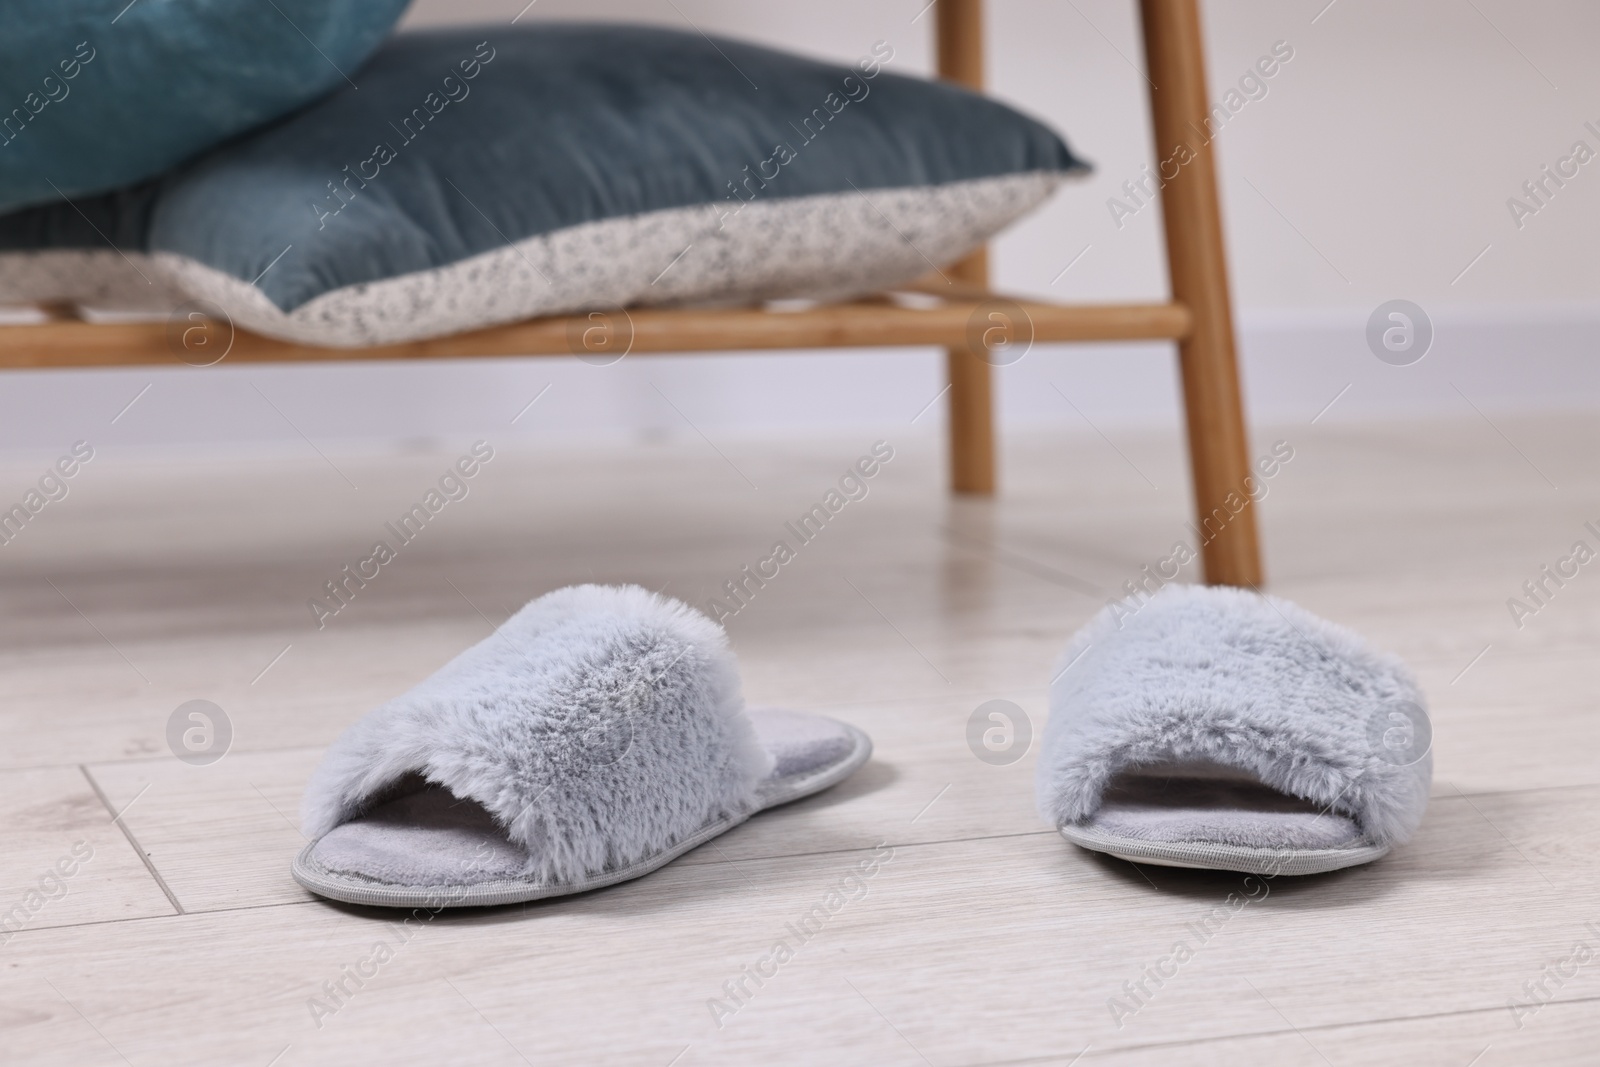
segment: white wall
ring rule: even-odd
[[[1257,420],[1308,420],[1348,384],[1326,420],[1468,411],[1463,395],[1487,410],[1600,404],[1600,372],[1593,368],[1600,315],[1600,160],[1587,166],[1519,229],[1505,202],[1581,139],[1600,152],[1600,72],[1592,53],[1600,34],[1600,5],[1572,0],[1334,0],[1214,0],[1206,7],[1210,71],[1216,98],[1280,39],[1295,55],[1219,136],[1225,213],[1251,409]],[[738,434],[876,425],[910,418],[941,386],[934,352],[888,352],[632,358],[605,369],[566,360],[508,360],[409,365],[11,373],[0,377],[0,450],[45,448],[95,433],[131,444],[429,438],[500,426],[547,383],[552,392],[509,432],[533,438],[694,434],[663,393],[705,433]],[[993,0],[988,56],[994,93],[1055,125],[1099,169],[997,242],[995,272],[999,287],[1069,299],[1148,299],[1164,295],[1157,208],[1115,224],[1106,202],[1151,158],[1134,7],[1130,0]],[[805,4],[715,0],[537,0],[521,18],[639,19],[737,36],[848,61],[882,38],[896,46],[895,70],[925,73],[932,63],[925,0],[818,0]],[[1169,350],[1153,346],[1042,347],[1000,375],[1000,405],[1007,426],[1076,422],[1056,387],[1098,424],[1172,419],[1176,402]],[[1423,305],[1439,328],[1432,352],[1414,367],[1386,367],[1366,351],[1362,326],[1376,305],[1401,296]],[[510,22],[527,0],[416,0],[408,25],[461,21]],[[148,383],[152,387],[113,427],[108,421]]]

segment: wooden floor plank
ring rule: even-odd
[[[114,806],[137,796],[140,802],[123,817],[186,912],[222,910],[313,899],[289,877],[289,861],[301,846],[298,803],[302,785],[321,756],[321,750],[298,750],[232,755],[202,767],[170,758],[95,765],[88,769]]]
[[[174,907],[79,767],[0,771],[0,952],[24,930],[174,913]],[[144,799],[135,793],[122,802],[131,804],[123,819]]]

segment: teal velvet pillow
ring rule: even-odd
[[[593,307],[699,303],[744,304],[779,298],[841,299],[901,283],[959,257],[1044,200],[1067,177],[1087,169],[1051,129],[993,99],[890,70],[895,49],[883,41],[848,67],[674,28],[608,23],[526,23],[397,33],[376,52],[359,75],[361,90],[338,90],[313,106],[214,152],[164,181],[149,219],[147,247],[163,274],[191,297],[214,302],[250,331],[311,343],[352,346],[394,343]]]
[[[96,0],[5,0],[0,5],[0,211],[117,188],[154,176],[194,155],[309,102],[349,80],[398,19],[410,0]]]

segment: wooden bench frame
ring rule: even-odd
[[[1019,307],[1034,342],[1168,339],[1178,343],[1198,529],[1209,530],[1200,549],[1207,582],[1255,587],[1262,581],[1254,508],[1245,483],[1251,472],[1238,376],[1213,151],[1205,132],[1208,110],[1198,0],[1140,0],[1156,157],[1165,160],[1186,144],[1185,161],[1161,188],[1172,301],[1160,304],[1062,305],[988,292],[986,252],[981,250],[942,271],[949,280],[920,287],[932,297],[909,304],[884,297],[794,310],[633,309],[600,316],[555,316],[425,341],[360,349],[312,347],[229,330],[226,358],[232,361],[337,361],[574,354],[578,342],[598,353],[622,348],[632,353],[875,346],[939,345],[947,348],[951,485],[955,492],[991,496],[996,486],[991,363],[982,356],[985,333],[971,328],[975,319],[997,306],[1011,328]],[[0,368],[93,367],[174,363],[171,323],[92,324],[61,308],[46,323],[0,327]],[[976,89],[983,88],[982,0],[936,0],[937,65],[941,76]],[[1227,518],[1212,532],[1204,525],[1220,510]],[[598,345],[587,345],[598,321]]]

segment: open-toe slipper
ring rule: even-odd
[[[302,812],[308,844],[293,864],[295,880],[317,894],[349,903],[432,909],[520,902],[594,889],[644,875],[769,807],[807,796],[845,779],[870,758],[871,741],[853,726],[797,711],[745,711],[735,661],[721,626],[681,603],[638,588],[587,585],[558,590],[531,602],[490,635],[405,694],[367,714],[335,742],[307,788]]]
[[[1322,872],[1375,860],[1410,837],[1422,819],[1431,783],[1431,731],[1421,692],[1400,660],[1371,650],[1359,637],[1282,599],[1230,588],[1170,584],[1158,591],[1111,604],[1074,637],[1057,666],[1037,775],[1040,810],[1070,842],[1139,863],[1291,875]]]

